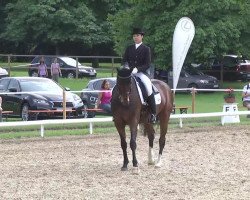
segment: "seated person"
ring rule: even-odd
[[[97,104],[96,107],[99,108],[103,109],[106,112],[110,114],[111,114],[111,101],[112,93],[110,89],[110,85],[108,81],[105,79],[102,84],[101,87],[102,91],[103,89],[104,91],[99,93],[98,96]]]
[[[248,83],[248,84],[244,86],[242,94],[243,106],[247,108],[249,111],[250,109],[250,83]],[[250,118],[250,115],[247,115],[248,118]]]

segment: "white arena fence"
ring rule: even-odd
[[[27,126],[40,125],[40,133],[41,137],[44,137],[45,130],[44,127],[46,125],[66,124],[83,123],[89,123],[89,133],[93,135],[93,127],[94,123],[102,122],[112,122],[113,118],[111,117],[107,117],[103,118],[91,118],[71,119],[65,119],[45,120],[29,121],[9,122],[4,122],[0,123],[0,127],[8,127]],[[182,129],[183,125],[183,119],[192,118],[199,118],[204,117],[202,118],[213,117],[233,116],[241,115],[245,115],[250,114],[250,111],[239,111],[237,112],[226,112],[228,113],[222,112],[205,113],[185,114],[171,114],[170,119],[179,119],[179,125]]]
[[[94,123],[105,122],[112,122],[113,118],[111,117],[105,117],[103,118],[91,118],[69,119],[60,119],[44,120],[30,121],[8,122],[2,122],[0,123],[0,127],[7,127],[26,126],[39,125],[40,127],[40,133],[41,137],[44,137],[45,130],[44,127],[46,125],[66,124],[83,123],[89,123],[89,133],[93,135],[93,127]],[[240,115],[250,115],[250,111],[237,111],[233,112],[229,111],[230,112],[221,112],[203,113],[181,114],[171,114],[170,119],[179,119],[179,126],[183,128],[183,119],[194,118],[199,118],[218,117],[222,117],[229,116],[236,117]],[[194,92],[199,91],[228,91],[228,89],[203,89],[187,88],[184,88],[175,90],[183,90],[187,91],[189,90]],[[84,92],[84,91],[70,91],[74,93],[79,93]],[[234,91],[242,92],[242,90],[238,89],[234,89]],[[28,92],[16,92],[16,94],[19,94],[26,93]],[[93,91],[96,92],[103,92],[103,90],[101,91]],[[222,125],[224,125],[224,122],[222,122]],[[6,94],[4,93],[0,93],[1,94]],[[36,92],[34,93],[38,93],[40,92]]]

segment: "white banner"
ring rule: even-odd
[[[192,20],[187,17],[182,17],[178,22],[175,28],[174,34],[173,37],[172,51],[173,69],[173,84],[174,94],[178,83],[180,73],[185,59],[189,48],[192,42],[193,38],[195,34],[195,28],[193,23]]]

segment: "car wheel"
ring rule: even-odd
[[[28,121],[35,120],[37,119],[37,115],[36,113],[32,114],[29,113],[30,107],[28,103],[24,103],[21,110],[21,115],[22,121]]]
[[[22,121],[29,121],[29,106],[26,102],[25,104],[23,104],[21,112],[21,115]]]
[[[84,118],[87,118],[88,116],[87,106],[84,104],[81,112],[81,116]]]
[[[32,71],[31,76],[32,77],[38,77],[38,73],[36,71]]]
[[[96,114],[94,111],[90,111],[89,113],[88,111],[88,118],[94,118]]]
[[[67,74],[67,78],[71,79],[75,78],[75,73],[74,72],[70,72]]]

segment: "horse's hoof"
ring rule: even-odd
[[[161,168],[162,163],[161,165],[161,163],[157,163],[156,165],[155,163],[155,168]]]
[[[133,167],[132,169],[132,173],[136,175],[138,175],[140,172],[139,167]]]
[[[127,167],[123,167],[122,166],[121,171],[128,171],[128,168]]]
[[[148,160],[148,165],[155,165],[155,161],[153,160],[149,161]]]

